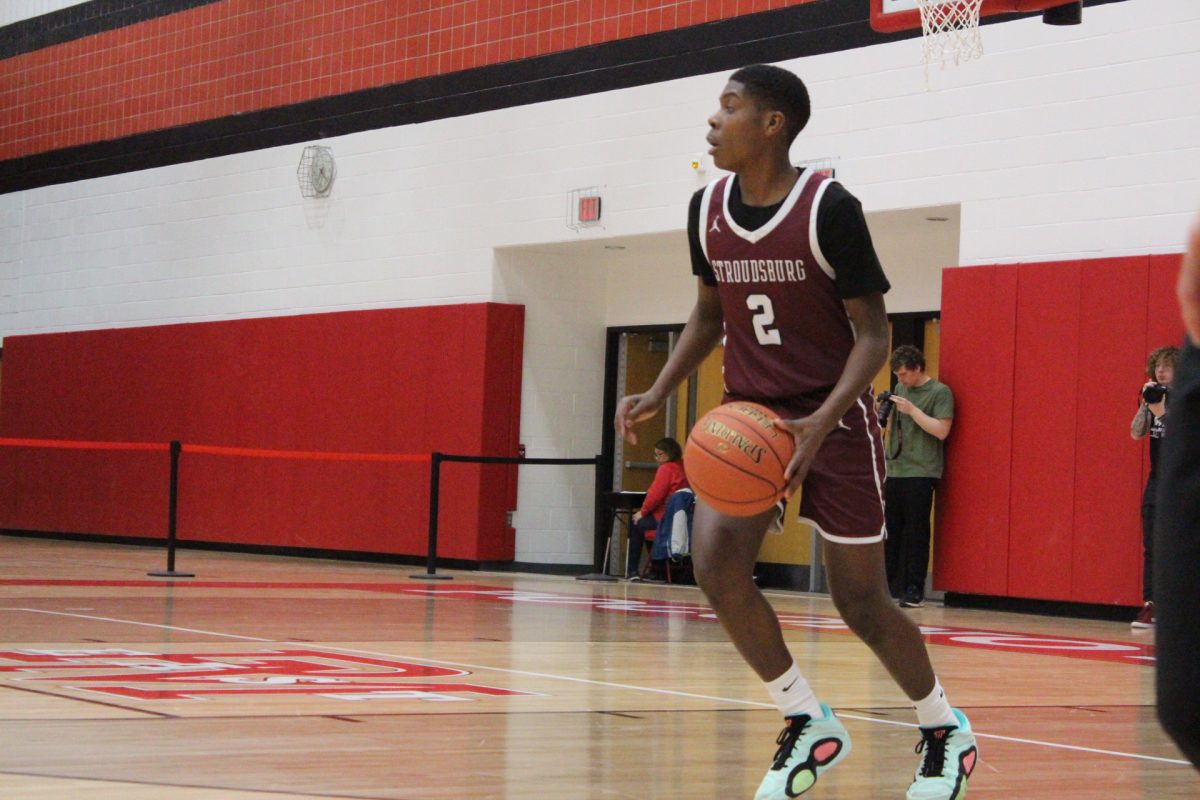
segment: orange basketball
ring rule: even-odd
[[[794,440],[791,434],[775,426],[772,421],[778,415],[762,405],[739,401],[717,407],[700,419],[691,431],[683,455],[684,468],[691,487],[699,498],[719,512],[733,516],[750,516],[763,512],[781,499],[786,487],[784,471],[794,452]]]

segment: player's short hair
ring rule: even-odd
[[[903,367],[911,370],[919,368],[924,371],[926,364],[925,356],[919,348],[911,345],[903,345],[895,349],[890,360],[891,371],[895,372]]]
[[[731,75],[730,80],[743,84],[748,95],[767,109],[782,112],[787,123],[788,146],[807,124],[811,115],[810,99],[805,84],[797,75],[785,69],[770,64],[756,64],[741,68]]]
[[[1178,348],[1171,346],[1164,346],[1156,349],[1149,354],[1146,369],[1147,377],[1152,380],[1156,379],[1155,374],[1156,368],[1162,364],[1175,368],[1177,361],[1179,352]]]

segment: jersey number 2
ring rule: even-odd
[[[756,312],[752,318],[752,322],[759,345],[781,345],[781,339],[780,330],[769,327],[776,321],[770,297],[765,294],[753,294],[746,297],[746,302],[749,309]]]

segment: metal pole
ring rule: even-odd
[[[181,451],[181,441],[174,440],[169,443],[170,465],[167,546],[167,567],[165,571],[156,571],[148,572],[148,576],[161,577],[195,577],[194,573],[182,572],[175,571],[175,558],[177,523],[178,490],[179,463]]]
[[[410,578],[428,580],[451,580],[452,576],[436,575],[436,567],[440,482],[440,470],[444,454],[434,451],[431,455],[430,492],[428,532],[428,547],[426,573],[410,575]]]
[[[595,572],[577,576],[577,580],[600,582],[616,582],[617,578],[608,574],[609,554],[612,542],[612,529],[614,522],[614,515],[607,506],[603,489],[608,467],[602,454],[598,454],[595,458],[595,489],[594,493],[596,533],[602,538],[607,537],[606,544],[603,549],[603,556]],[[599,537],[594,541],[594,558],[599,554]],[[602,521],[608,525],[605,532]]]

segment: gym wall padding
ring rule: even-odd
[[[324,452],[427,454],[434,450],[456,454],[516,456],[518,443],[524,311],[522,306],[488,303],[346,312],[9,337],[4,342],[4,379],[0,391],[0,433],[3,437],[128,442],[181,442],[178,535],[181,540],[423,556],[427,547],[429,464],[272,459],[187,453],[186,444]],[[166,535],[168,463],[166,454],[1,447],[0,452],[0,529],[149,537]],[[516,466],[449,464],[442,467],[439,556],[470,561],[512,560],[515,533],[505,525],[505,512],[516,504]]]
[[[943,272],[941,377],[956,393],[956,419],[948,444],[947,473],[939,488],[935,587],[958,593],[1097,604],[1138,605],[1141,600],[1140,499],[1148,463],[1147,446],[1128,436],[1147,353],[1161,344],[1181,341],[1182,331],[1172,286],[1180,257],[1172,255],[947,269]]]

